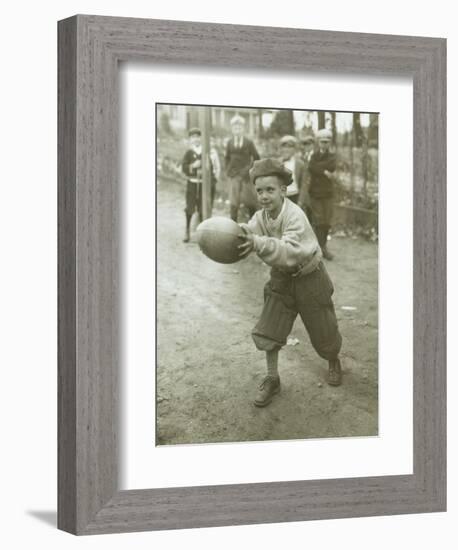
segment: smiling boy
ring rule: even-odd
[[[257,211],[248,224],[240,224],[244,231],[243,243],[239,246],[241,258],[246,257],[253,251],[267,264],[271,266],[271,277],[264,290],[264,306],[259,320],[251,333],[257,348],[266,352],[267,374],[260,386],[254,404],[259,407],[267,406],[280,390],[280,379],[278,371],[278,351],[284,346],[298,313],[300,315],[314,348],[320,356],[328,361],[328,384],[336,386],[341,385],[341,364],[338,356],[342,342],[332,300],[333,286],[322,260],[322,253],[314,232],[301,208],[286,197],[287,186],[292,183],[292,174],[279,160],[267,158],[255,162],[250,172],[251,181],[255,188],[261,210]]]

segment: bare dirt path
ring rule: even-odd
[[[334,301],[343,339],[342,359],[344,370],[343,385],[334,389],[324,382],[327,364],[314,352],[300,318],[296,322],[291,337],[300,340],[297,346],[285,346],[280,355],[281,392],[267,408],[259,409],[252,404],[256,389],[265,374],[264,354],[255,349],[250,333],[262,308],[263,286],[269,276],[269,268],[253,254],[247,259],[236,264],[224,265],[212,262],[200,252],[196,243],[182,244],[184,225],[184,190],[179,183],[160,182],[158,187],[157,264],[157,444],[174,444],[295,439],[326,437],[376,435],[378,426],[377,375],[377,245],[357,239],[334,238],[330,245],[337,259],[327,264],[335,289]]]

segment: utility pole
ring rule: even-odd
[[[202,215],[204,220],[211,217],[212,212],[211,197],[211,171],[210,148],[211,111],[211,107],[199,107],[199,124],[202,135],[202,187],[201,191],[202,209]]]

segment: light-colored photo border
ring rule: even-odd
[[[413,286],[413,179],[412,154],[413,132],[412,120],[413,94],[411,78],[347,76],[313,73],[299,76],[255,71],[239,74],[235,70],[215,71],[189,67],[176,72],[172,66],[152,66],[148,63],[123,63],[119,73],[121,125],[120,146],[122,203],[120,207],[121,228],[121,266],[120,289],[123,315],[120,327],[121,353],[120,362],[121,382],[120,387],[121,421],[118,435],[120,444],[120,487],[124,489],[171,487],[333,478],[404,474],[411,474],[413,470],[412,344],[413,316],[412,292]],[[237,105],[254,105],[261,97],[264,104],[285,107],[306,102],[317,109],[347,111],[358,106],[360,111],[380,113],[379,128],[379,197],[380,201],[379,222],[380,257],[379,274],[380,306],[379,407],[379,433],[372,437],[324,438],[312,440],[209,445],[155,446],[154,428],[156,423],[154,375],[156,342],[152,336],[156,333],[155,302],[155,165],[155,102],[196,103],[202,98],[235,101]],[[402,232],[393,220],[404,220]],[[349,349],[358,342],[348,342]],[[363,327],[359,338],[365,338]]]

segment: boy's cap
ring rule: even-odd
[[[201,130],[199,128],[195,127],[189,130],[188,135],[189,137],[193,135],[196,135],[201,136]]]
[[[280,177],[287,186],[291,184],[293,180],[291,171],[284,167],[283,163],[276,159],[270,158],[266,158],[254,162],[252,167],[249,172],[251,182],[254,184],[257,178],[274,175]]]
[[[317,132],[316,136],[317,140],[327,141],[331,141],[332,139],[332,133],[330,130],[326,129],[321,129]]]
[[[300,141],[302,142],[300,143],[307,144],[314,143],[314,137],[311,135],[305,135],[307,136],[303,136]]]
[[[239,115],[235,115],[230,121],[230,125],[239,124],[245,125],[245,119]]]
[[[291,135],[284,135],[280,140],[280,145],[283,146],[296,146],[298,142],[297,138]]]

